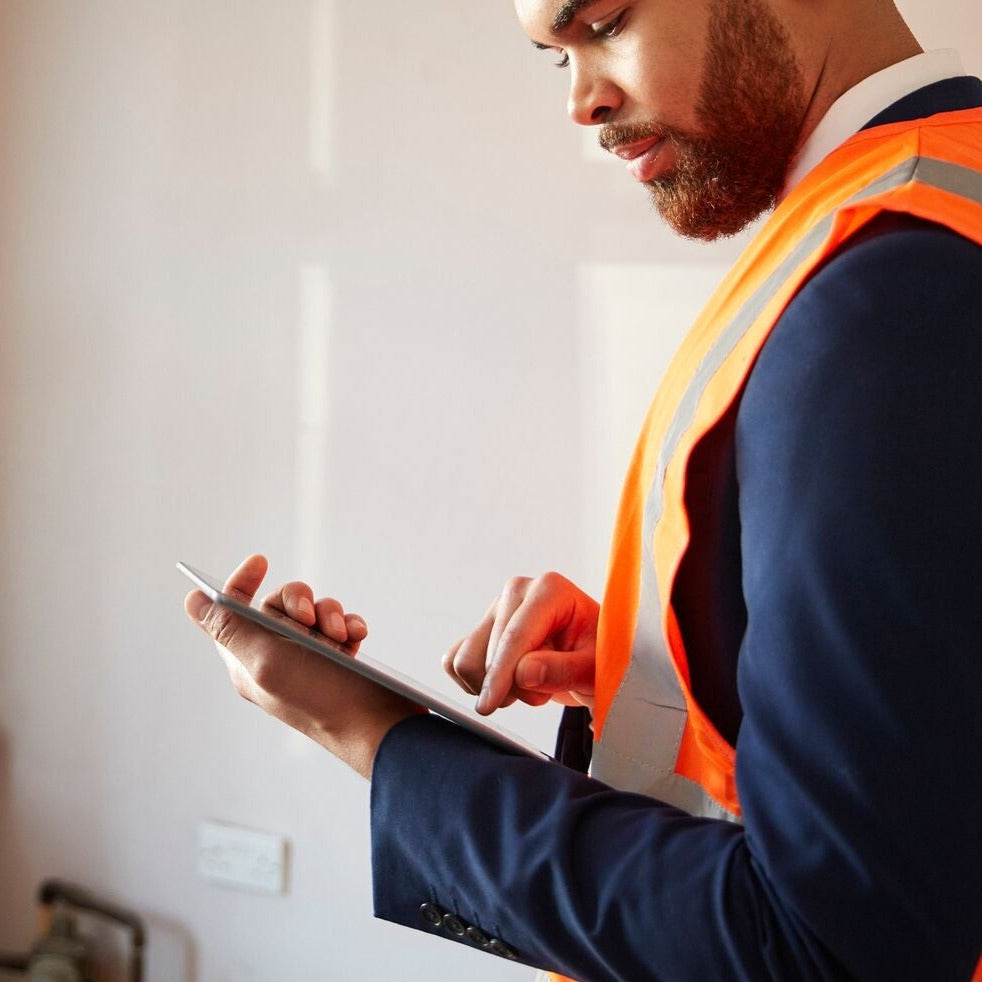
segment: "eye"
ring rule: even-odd
[[[557,68],[566,68],[569,64],[569,58],[567,54],[563,49],[550,46],[534,40],[532,42],[533,47],[540,51],[556,51],[559,56],[559,60],[554,63]]]
[[[544,51],[556,51],[560,58],[554,63],[556,68],[566,68],[569,64],[569,56],[562,48],[555,48],[533,40],[532,44],[537,50]]]
[[[590,25],[591,38],[615,37],[619,35],[623,27],[626,12],[622,11],[609,21]]]

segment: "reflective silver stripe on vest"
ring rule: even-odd
[[[666,472],[684,434],[692,424],[705,387],[762,312],[805,259],[821,246],[831,231],[838,211],[912,182],[927,185],[982,205],[982,174],[973,169],[932,158],[912,157],[878,178],[813,226],[725,327],[693,375],[679,403],[661,447],[644,512],[638,615],[628,668],[608,712],[601,739],[595,744],[591,774],[616,788],[647,794],[697,815],[738,819],[708,796],[698,784],[674,772],[687,714],[684,697],[661,631],[662,614],[655,574],[653,550],[654,530],[663,513],[663,485]]]

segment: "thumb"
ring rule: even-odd
[[[526,654],[516,666],[515,678],[518,686],[525,689],[547,692],[573,691],[593,695],[595,674],[595,653],[591,648],[572,651],[540,650]]]

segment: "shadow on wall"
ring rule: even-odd
[[[16,826],[12,797],[12,785],[9,741],[6,730],[0,725],[0,882],[5,884],[5,894],[9,900],[6,889],[14,885],[25,883],[30,874],[26,859],[24,844],[20,840],[19,830]],[[5,938],[0,931],[0,942],[9,942],[17,939]]]
[[[197,982],[197,952],[193,936],[185,926],[171,920],[148,913],[143,916],[148,934],[147,969],[145,977],[148,982]]]
[[[26,892],[20,897],[19,885],[24,884],[30,875],[25,853],[25,848],[16,825],[12,797],[12,784],[9,742],[6,730],[0,725],[0,881],[4,886],[1,895],[4,908],[12,904],[15,910],[0,910],[0,950],[7,954],[24,948],[30,939],[26,933],[36,921],[33,911],[26,909],[22,912],[16,908],[19,903],[31,904],[33,896]],[[4,973],[0,977],[5,979],[14,977]]]
[[[142,978],[146,982],[197,982],[198,974],[196,945],[191,933],[184,925],[150,912],[141,911],[139,915],[146,933]],[[79,933],[91,942],[98,966],[96,982],[117,982],[131,979],[131,961],[130,934],[104,919],[83,915],[78,918]]]

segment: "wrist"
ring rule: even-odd
[[[339,732],[336,726],[328,727],[316,725],[306,732],[308,736],[367,780],[371,780],[376,754],[384,738],[395,725],[415,715],[426,714],[427,710],[406,700],[396,697],[400,703],[376,712]]]

